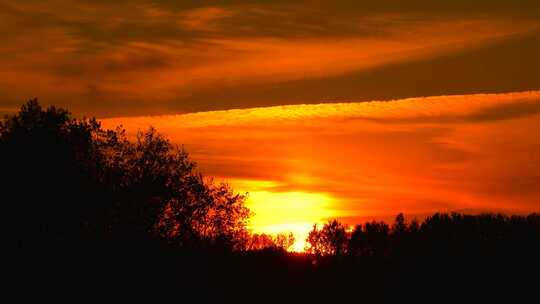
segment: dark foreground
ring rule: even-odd
[[[82,254],[67,251],[52,253],[37,252],[30,257],[17,259],[16,274],[11,281],[20,292],[19,297],[37,296],[41,299],[68,299],[76,301],[94,299],[100,301],[142,299],[151,298],[152,302],[167,298],[182,303],[356,303],[368,301],[384,302],[403,301],[438,302],[448,300],[460,302],[501,300],[507,299],[514,303],[525,301],[535,303],[538,299],[539,265],[537,252],[509,252],[484,255],[422,255],[404,258],[374,257],[354,258],[345,256],[320,258],[316,260],[314,256],[290,254],[280,251],[240,252],[146,250],[127,246],[121,249],[98,250]]]

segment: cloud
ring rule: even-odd
[[[321,0],[302,0],[298,1],[276,0],[271,2],[265,3],[266,6],[274,8],[280,8],[292,10],[297,9],[305,9],[325,11],[330,15],[371,15],[375,13],[404,12],[408,13],[415,12],[420,12],[432,14],[436,13],[440,14],[455,15],[486,13],[519,16],[538,16],[540,10],[540,6],[536,0],[520,0],[518,6],[515,1],[503,0],[478,0],[473,2],[465,0],[444,1],[418,0],[409,0],[405,6],[401,0],[365,0],[361,1],[349,0],[337,0],[333,1]],[[159,6],[169,9],[182,10],[195,8],[207,5],[198,1],[157,0],[153,2]],[[243,0],[226,0],[213,2],[215,6],[232,7],[253,4],[253,1]]]
[[[393,122],[406,124],[417,123],[435,123],[441,125],[451,122],[482,122],[518,118],[537,114],[540,97],[540,91],[519,92],[498,94],[482,94],[439,96],[400,99],[402,100],[338,103],[290,105],[245,109],[237,109],[221,111],[213,111],[176,115],[150,116],[130,118],[124,117],[120,119],[138,128],[159,123],[161,127],[167,130],[181,125],[185,128],[200,128],[204,130],[208,127],[226,127],[248,128],[254,125],[262,128],[272,126],[277,122],[281,124],[293,124],[300,120],[314,121],[316,128],[320,126],[318,120],[323,120],[329,124],[342,121],[364,120],[368,122],[381,123]],[[252,136],[261,136],[254,132]],[[307,129],[313,125],[307,124]],[[107,121],[114,121],[118,119],[111,119]]]
[[[278,193],[305,193],[328,198],[332,203],[330,209],[332,215],[359,217],[393,216],[399,212],[419,215],[434,212],[466,209],[523,212],[538,211],[540,156],[540,135],[526,130],[534,130],[540,119],[536,109],[540,102],[540,91],[518,93],[445,96],[373,102],[282,106],[173,115],[107,119],[102,122],[109,127],[122,124],[132,132],[152,125],[165,134],[175,143],[182,143],[198,162],[205,173],[228,181],[240,191],[276,193],[265,198],[279,197]]]
[[[217,32],[221,29],[219,21],[227,18],[234,17],[236,14],[230,10],[218,7],[205,7],[201,8],[189,10],[184,13],[180,21],[181,26],[188,30],[200,32]]]
[[[0,0],[0,55],[0,88],[9,91],[10,99],[1,101],[3,106],[19,104],[29,97],[38,96],[43,101],[68,107],[78,114],[106,116],[173,113],[256,106],[269,104],[316,103],[327,101],[333,87],[340,88],[339,98],[358,98],[355,90],[370,92],[364,98],[397,98],[405,94],[393,94],[394,88],[388,84],[381,85],[376,71],[397,65],[408,66],[407,71],[415,71],[414,62],[445,58],[449,55],[485,47],[537,29],[539,22],[533,15],[517,19],[510,13],[451,14],[425,2],[414,3],[401,12],[395,10],[395,4],[381,5],[367,1],[363,5],[342,1],[330,6],[323,2],[295,3],[280,1],[269,4],[255,4],[244,1],[216,2],[211,6],[189,1],[99,1],[65,0],[16,2]],[[429,82],[405,96],[423,95],[434,92]],[[538,56],[528,55],[530,67],[524,66],[521,73],[530,75]],[[534,84],[521,81],[513,90],[534,89]],[[499,66],[512,59],[504,54],[495,58]],[[360,83],[350,75],[363,72],[367,78]],[[500,83],[489,87],[501,90],[507,87]],[[320,85],[334,79],[338,79],[334,85]],[[454,64],[443,63],[443,68],[451,69]],[[503,71],[511,69],[515,65],[507,64]],[[471,87],[460,83],[459,88]],[[389,79],[397,73],[389,72]]]
[[[492,107],[465,117],[465,121],[478,122],[483,122],[501,120],[505,120],[518,118],[530,116],[540,113],[540,102],[537,101],[533,102],[522,103],[513,105],[503,105]]]

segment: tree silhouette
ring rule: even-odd
[[[196,171],[196,165],[184,150],[173,146],[152,128],[143,133],[139,132],[135,142],[130,142],[122,129],[104,130],[95,119],[74,119],[67,111],[53,107],[42,109],[35,99],[22,106],[19,114],[6,118],[0,125],[0,162],[6,182],[3,199],[10,208],[9,226],[17,246],[37,245],[44,246],[67,245],[84,246],[90,242],[112,240],[137,241],[162,239],[178,246],[221,246],[234,247],[236,236],[244,232],[250,212],[244,205],[245,196],[235,194],[228,185],[207,179]]]
[[[341,255],[345,253],[347,237],[345,226],[337,220],[331,220],[324,224],[321,230],[318,230],[317,225],[314,225],[306,240],[307,246],[307,251],[318,255]]]
[[[407,232],[407,225],[405,222],[405,218],[402,212],[396,216],[394,224],[393,224],[391,229],[394,236],[398,237],[398,236],[403,234]]]
[[[255,233],[246,235],[241,250],[248,251],[259,251],[263,250],[284,251],[289,251],[295,242],[295,238],[293,232],[287,234],[285,233],[279,233],[274,236],[265,233],[259,234]]]
[[[349,255],[354,256],[361,256],[366,255],[367,245],[367,237],[365,233],[361,224],[359,224],[354,227],[347,244],[347,250]]]
[[[296,240],[294,234],[291,232],[287,233],[281,233],[277,234],[275,238],[275,242],[277,247],[287,251],[291,250],[292,246],[294,245]]]
[[[314,224],[306,239],[306,244],[305,251],[311,254],[313,254],[317,256],[320,256],[324,254],[328,254],[326,252],[325,241],[323,237],[322,233],[318,228],[317,224]]]
[[[107,136],[100,128],[96,120],[74,120],[67,111],[53,107],[43,110],[35,99],[21,107],[20,114],[5,119],[0,125],[0,164],[4,178],[3,200],[9,211],[8,223],[17,245],[40,243],[44,244],[74,242],[81,239],[84,228],[89,226],[95,211],[96,201],[101,191],[100,183],[100,174],[103,168],[103,159],[99,151],[98,139],[105,144]]]

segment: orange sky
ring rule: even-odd
[[[27,99],[38,96],[43,104],[54,104],[69,108],[79,115],[95,115],[103,117],[167,114],[291,104],[357,101],[440,95],[502,92],[540,89],[540,58],[540,2],[533,0],[512,1],[500,0],[456,0],[452,1],[410,0],[407,5],[395,0],[346,0],[250,1],[246,0],[210,1],[133,0],[129,1],[73,0],[30,0],[20,1],[0,0],[0,112],[10,112]]]
[[[337,217],[348,223],[355,223],[366,219],[391,217],[400,212],[419,217],[438,211],[460,211],[474,212],[486,210],[509,212],[531,212],[540,210],[540,133],[535,131],[540,123],[540,91],[517,93],[449,96],[373,102],[284,106],[208,112],[179,115],[108,119],[103,121],[106,128],[122,124],[131,132],[153,125],[176,143],[183,143],[205,173],[227,181],[238,191],[250,193],[249,206],[256,214],[250,227],[259,232],[295,231],[300,235],[304,235],[313,223]]]
[[[538,210],[540,182],[538,123],[540,79],[540,0],[473,0],[436,1],[432,0],[296,0],[251,1],[97,0],[0,0],[0,114],[14,113],[23,102],[37,96],[42,104],[66,107],[78,116],[97,116],[108,126],[123,124],[132,132],[153,125],[177,143],[184,143],[205,174],[229,181],[238,191],[250,191],[250,205],[257,214],[252,223],[253,230],[272,232],[290,229],[304,234],[310,224],[336,216],[349,223],[370,218],[386,218],[402,211],[417,216],[440,210],[505,210],[518,212]]]

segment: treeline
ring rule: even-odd
[[[533,213],[527,216],[508,216],[501,214],[466,215],[457,213],[445,214],[441,212],[428,217],[421,223],[415,220],[407,223],[403,214],[399,214],[392,225],[382,222],[374,221],[356,225],[352,230],[336,220],[330,221],[320,228],[315,225],[307,238],[307,244],[306,251],[317,256],[382,257],[432,256],[440,255],[451,256],[488,256],[493,254],[508,255],[518,252],[529,255],[540,254],[540,214]]]

